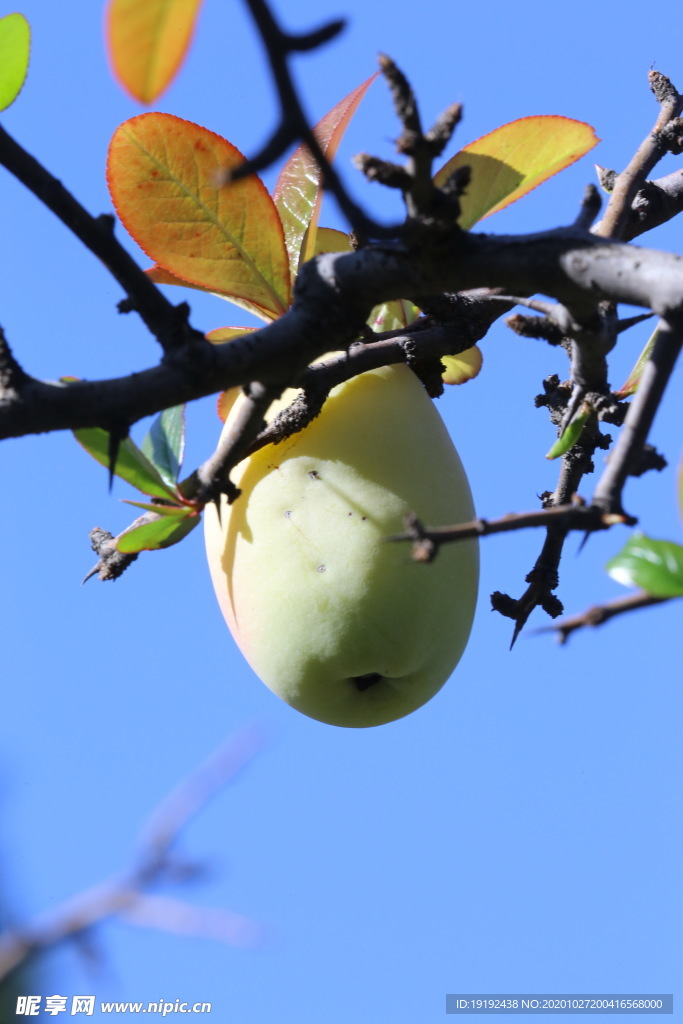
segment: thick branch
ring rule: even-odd
[[[448,244],[442,240],[432,251],[426,246],[378,243],[353,253],[323,254],[303,267],[297,280],[294,308],[277,321],[248,336],[217,347],[201,340],[155,368],[112,381],[63,383],[30,380],[16,397],[0,400],[0,438],[119,422],[131,423],[163,409],[256,379],[268,384],[296,380],[308,364],[327,351],[346,349],[359,335],[373,305],[408,295],[433,295],[483,287],[501,287],[513,294],[542,290],[575,310],[593,311],[599,299],[645,306],[663,315],[683,309],[683,257],[599,239],[583,231],[560,229],[546,233],[513,237],[465,234],[455,230]]]

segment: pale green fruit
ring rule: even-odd
[[[412,561],[410,543],[387,543],[385,538],[404,529],[404,516],[413,511],[427,525],[451,524],[472,519],[473,505],[467,478],[440,416],[416,376],[403,365],[368,372],[334,389],[317,420],[287,441],[264,448],[238,466],[232,477],[243,492],[231,507],[223,503],[220,523],[214,509],[206,507],[207,553],[216,594],[234,638],[257,675],[288,704],[314,719],[341,726],[374,726],[400,718],[424,704],[440,689],[458,663],[470,633],[478,584],[478,548],[476,540],[444,545],[433,564]],[[290,402],[295,392],[287,392],[272,413]],[[237,399],[226,424],[228,429],[241,400]]]

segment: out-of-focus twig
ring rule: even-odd
[[[534,634],[555,633],[560,644],[566,643],[571,634],[581,628],[599,626],[619,615],[664,603],[673,598],[658,597],[639,591],[614,600],[605,604],[591,607],[582,613],[564,619],[553,625],[534,630]]]
[[[160,884],[177,884],[197,874],[196,867],[189,868],[172,850],[183,829],[217,792],[233,781],[241,769],[249,763],[262,746],[262,739],[254,728],[231,737],[168,796],[151,816],[142,836],[131,866],[126,870],[79,894],[47,914],[0,934],[0,981],[30,958],[66,940],[76,940],[108,918],[119,917],[132,923],[179,934],[208,937],[240,946],[252,946],[260,940],[261,930],[258,924],[232,911],[198,907],[147,892],[151,887]]]

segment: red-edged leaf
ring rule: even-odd
[[[4,110],[12,104],[18,95],[25,81],[28,69],[30,50],[30,27],[26,18],[21,13],[12,13],[0,18],[0,111]]]
[[[189,47],[202,0],[111,0],[107,13],[107,40],[113,71],[120,83],[135,99],[147,104],[157,98],[167,87],[177,72]]]
[[[480,349],[476,345],[454,356],[441,356],[441,361],[446,367],[442,375],[443,383],[454,385],[462,384],[476,377],[480,372],[483,362],[483,356]]]
[[[469,166],[471,170],[471,181],[461,199],[460,227],[468,229],[479,220],[505,207],[577,160],[595,146],[599,140],[590,125],[558,115],[524,117],[502,126],[472,143],[446,163],[435,176],[435,183],[442,186],[460,166]]]
[[[315,253],[315,239],[322,197],[320,169],[306,146],[302,144],[292,155],[285,165],[278,178],[273,195],[283,225],[292,276],[296,275],[300,264],[311,258]],[[361,100],[379,73],[375,73],[332,109],[316,126],[314,130],[320,145],[328,160],[332,161],[347,127]]]
[[[191,122],[163,113],[146,113],[124,122],[114,133],[108,155],[107,178],[113,201],[123,224],[142,249],[165,270],[187,282],[253,304],[277,317],[287,310],[291,283],[281,223],[276,209],[260,179],[253,175],[223,188],[218,185],[220,172],[245,160],[241,153],[222,137]]]
[[[143,271],[156,284],[180,286],[202,291],[206,293],[215,295],[216,297],[229,302],[242,308],[267,322],[272,322],[275,318],[274,314],[253,303],[240,299],[233,295],[219,292],[187,281],[173,274],[157,264]]]

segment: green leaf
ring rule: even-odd
[[[644,368],[650,357],[660,330],[656,328],[648,340],[631,372],[627,380],[615,394],[619,398],[625,398],[634,394],[639,386]]]
[[[155,418],[149,431],[142,442],[141,450],[159,472],[163,480],[172,488],[176,485],[183,459],[185,443],[185,408],[183,404],[165,410]]]
[[[171,546],[179,542],[201,522],[201,516],[189,510],[179,510],[178,513],[161,512],[157,514],[148,512],[145,516],[141,517],[143,521],[127,530],[117,538],[116,546],[119,551],[126,553],[134,553],[145,550],[155,550]]]
[[[446,355],[441,357],[441,361],[444,366],[442,377],[444,383],[451,385],[461,385],[475,378],[481,370],[483,363],[483,356],[479,346],[475,345],[456,355]]]
[[[552,460],[564,455],[578,442],[588,419],[591,415],[592,409],[584,403],[572,419],[561,435],[546,455],[546,459]]]
[[[188,514],[188,506],[179,504],[162,504],[151,502],[141,502],[128,499],[122,499],[122,501],[135,507],[164,516],[176,516]]]
[[[30,26],[23,14],[13,13],[0,19],[0,112],[12,104],[18,95],[24,83],[28,68],[30,48]]]
[[[120,442],[114,473],[144,493],[152,496],[166,498],[176,498],[175,489],[167,485],[156,468],[129,437]],[[76,439],[102,466],[109,467],[109,454],[110,432],[100,428],[85,428],[73,432]]]
[[[635,586],[654,596],[667,598],[683,596],[683,546],[667,541],[655,540],[637,532],[629,540],[620,553],[607,564],[607,570],[612,578],[626,586]]]

